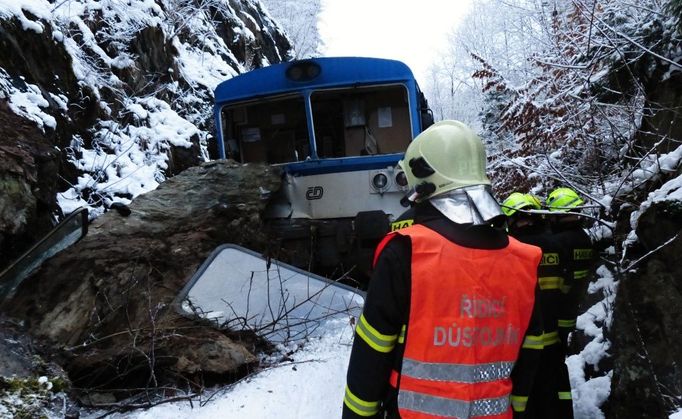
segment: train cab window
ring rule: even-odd
[[[317,153],[320,158],[327,158],[397,153],[405,151],[411,139],[411,129],[408,104],[407,91],[403,85],[387,85],[383,86],[355,87],[342,89],[326,90],[314,92],[311,96]]]
[[[271,164],[294,162],[304,160],[310,155],[308,134],[304,101],[301,96],[291,96],[262,102],[256,101],[223,107],[221,114],[222,132],[227,157],[244,163],[251,162],[261,162]]]

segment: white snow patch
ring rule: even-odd
[[[126,109],[134,114],[138,120],[145,120],[148,118],[149,114],[144,108],[143,106],[137,103],[131,103],[126,106]]]
[[[27,18],[23,12],[26,11],[41,19],[48,21],[52,20],[50,11],[53,7],[47,0],[0,0],[0,17],[5,18],[15,17],[21,22],[23,30],[31,30],[37,33],[42,33],[44,29],[43,25],[39,22],[34,21]]]
[[[197,401],[172,403],[158,406],[150,410],[126,414],[112,415],[112,418],[124,418],[154,419],[164,417],[191,417],[195,419],[229,418],[323,419],[340,417],[341,413],[347,366],[352,342],[353,328],[348,322],[340,320],[328,323],[330,331],[321,338],[310,340],[297,352],[290,356],[294,360],[275,365],[233,386],[217,390],[217,395],[210,401],[204,404]],[[286,351],[290,349],[282,346],[281,350]]]
[[[57,193],[57,201],[64,214],[69,214],[81,207],[87,207],[88,203],[82,199],[75,189],[71,188],[64,192]],[[89,214],[92,219],[103,212],[103,208],[98,214],[93,215]]]
[[[238,74],[233,68],[220,58],[217,54],[205,52],[185,43],[176,42],[175,45],[180,53],[179,59],[180,69],[184,78],[200,84],[206,87],[212,91],[216,88],[218,84]],[[234,63],[238,63],[235,57]],[[232,57],[232,53],[227,50]]]
[[[567,358],[566,362],[569,372],[571,384],[575,417],[578,419],[583,418],[605,418],[600,408],[609,396],[612,371],[602,376],[587,379],[585,375],[586,367],[590,366],[590,370],[598,370],[598,364],[603,358],[607,357],[611,344],[604,336],[604,329],[610,327],[612,320],[612,309],[618,285],[611,272],[606,266],[602,265],[596,270],[597,278],[589,285],[588,292],[593,295],[600,290],[605,297],[577,318],[576,328],[583,331],[585,335],[593,338],[580,353]]]
[[[134,61],[131,59],[129,55],[125,54],[122,54],[112,60],[110,64],[114,68],[121,69],[129,67],[131,67],[134,65]]]
[[[54,100],[61,110],[66,112],[68,109],[68,99],[65,95],[61,94],[58,95],[53,93],[49,93],[52,99]]]
[[[27,84],[27,90],[24,92],[15,90],[9,94],[9,105],[13,112],[37,123],[40,128],[48,127],[55,130],[57,124],[55,118],[48,114],[43,112],[41,108],[45,108],[49,106],[48,102],[43,96],[37,85]]]
[[[584,374],[583,363],[579,355],[571,355],[566,362],[571,378],[571,382],[574,411],[574,417],[577,419],[603,419],[605,416],[599,407],[606,401],[610,393],[612,373],[610,371],[607,375],[586,380]]]

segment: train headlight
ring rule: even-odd
[[[296,62],[289,66],[286,71],[286,76],[289,80],[297,82],[305,82],[310,81],[316,78],[320,75],[321,71],[321,67],[316,63],[310,60],[304,60],[302,61]]]
[[[384,189],[387,186],[388,182],[388,178],[385,174],[381,173],[377,174],[373,177],[372,182],[373,186],[378,190]]]
[[[408,186],[407,185],[407,178],[404,172],[403,173],[402,171],[397,174],[395,179],[397,184],[402,187]]]

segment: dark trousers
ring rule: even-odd
[[[544,348],[540,367],[533,383],[533,387],[528,401],[525,418],[532,419],[573,419],[573,409],[572,400],[565,397],[571,392],[568,370],[565,361],[565,354],[560,344],[555,344]]]

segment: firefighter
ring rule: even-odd
[[[562,289],[565,296],[562,303],[564,316],[558,321],[560,337],[565,349],[568,353],[569,337],[575,327],[578,308],[585,295],[592,274],[596,254],[591,238],[582,227],[580,211],[580,207],[584,202],[577,192],[567,187],[561,187],[554,190],[547,196],[546,205],[552,214],[551,221],[551,228],[556,240],[564,246],[568,255],[566,266],[566,281]]]
[[[499,418],[522,417],[543,348],[541,312],[534,302],[537,294],[537,270],[542,250],[508,237],[503,227],[504,216],[490,192],[490,182],[485,173],[485,150],[480,138],[462,122],[442,121],[431,126],[413,140],[399,164],[406,173],[415,207],[413,225],[390,233],[377,246],[374,268],[362,315],[358,321],[348,369],[342,417],[453,417],[466,418],[490,415]]]
[[[562,245],[556,240],[541,215],[532,211],[542,209],[540,200],[533,195],[514,192],[502,202],[502,209],[508,217],[510,235],[522,242],[540,247],[543,252],[541,262],[538,268],[538,282],[541,290],[540,297],[544,329],[542,337],[544,345],[540,367],[529,398],[527,409],[527,417],[537,419],[553,418],[560,419],[573,419],[572,399],[569,376],[565,360],[565,351],[561,343],[558,330],[559,321],[566,317],[564,300],[565,296],[562,292],[565,280],[563,261],[567,261],[567,256]]]

